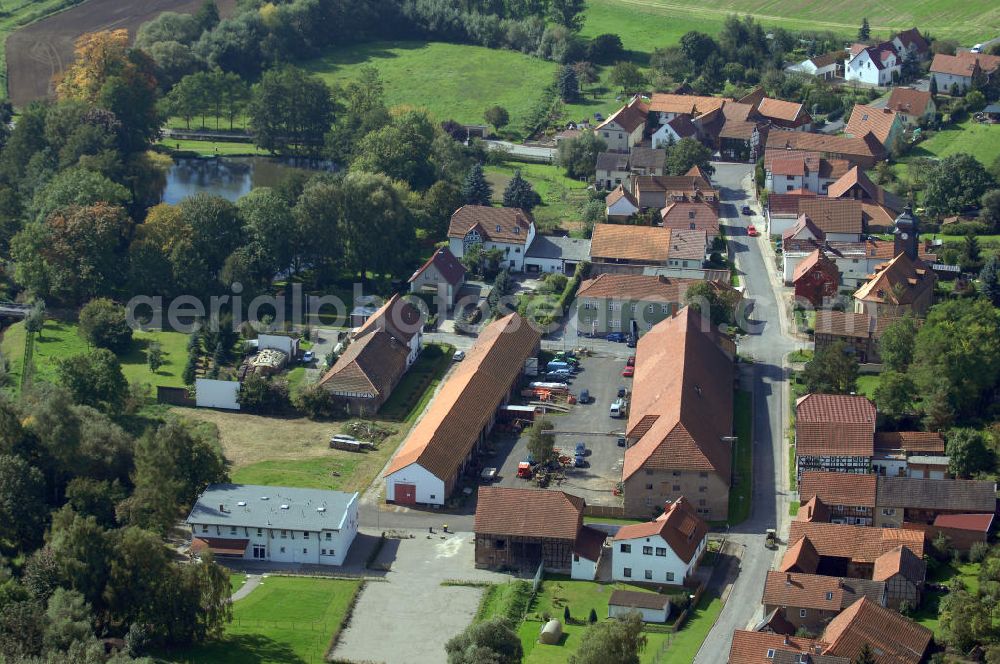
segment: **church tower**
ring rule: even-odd
[[[894,246],[893,257],[897,256],[901,253],[905,253],[913,260],[918,259],[918,219],[914,215],[910,205],[907,205],[902,212],[896,219],[894,223],[893,238]]]

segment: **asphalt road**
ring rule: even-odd
[[[775,560],[775,552],[764,547],[764,534],[767,528],[778,527],[780,534],[787,525],[787,457],[784,436],[784,425],[787,420],[784,357],[801,344],[784,332],[779,298],[768,274],[763,247],[766,238],[749,238],[745,230],[749,220],[763,228],[763,218],[740,216],[738,210],[752,200],[750,182],[751,166],[717,163],[713,179],[720,191],[722,214],[730,228],[729,241],[738,269],[743,275],[746,297],[755,301],[748,327],[748,333],[739,343],[740,355],[753,357],[754,432],[753,499],[750,519],[732,529],[730,540],[744,546],[739,575],[716,623],[703,644],[695,660],[696,664],[714,664],[727,661],[734,630],[746,628],[759,612],[765,577]]]

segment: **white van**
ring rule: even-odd
[[[610,416],[613,418],[619,418],[624,416],[626,407],[625,401],[620,398],[611,404],[610,409]]]

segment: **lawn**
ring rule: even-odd
[[[445,374],[451,365],[455,348],[446,344],[430,344],[424,347],[417,359],[398,384],[379,412],[379,416],[384,419],[399,422],[412,422],[424,408]]]
[[[989,167],[1000,155],[1000,125],[995,124],[989,125],[983,124],[967,119],[956,126],[936,131],[926,140],[920,143],[907,155],[907,159],[920,156],[925,157],[943,158],[958,153],[967,153],[979,160],[984,166]]]
[[[246,574],[233,572],[230,572],[229,576],[231,588],[232,592],[236,592],[240,588],[246,583]]]
[[[788,29],[833,31],[851,39],[855,37],[862,17],[867,16],[874,36],[887,36],[891,30],[903,30],[915,26],[938,37],[959,38],[970,44],[995,35],[1000,28],[1000,11],[991,0],[942,0],[938,2],[915,0],[878,4],[863,0],[848,0],[838,3],[804,3],[793,0],[725,0],[711,3],[679,3],[674,0],[589,0],[583,35],[591,36],[607,32],[620,34],[627,49],[646,51],[677,43],[681,35],[692,29],[716,35],[728,14],[752,14],[767,27],[781,26]]]
[[[553,82],[558,64],[511,51],[464,45],[415,41],[365,43],[335,50],[320,58],[305,63],[304,67],[319,76],[329,84],[343,85],[357,78],[359,68],[363,65],[375,65],[380,72],[385,88],[385,101],[390,106],[403,104],[424,108],[438,120],[452,119],[465,124],[484,124],[483,111],[493,105],[501,105],[509,111],[511,128],[518,128],[547,85]]]
[[[752,472],[752,396],[750,392],[741,390],[736,392],[734,403],[734,428],[738,439],[733,457],[733,485],[730,491],[729,502],[729,525],[736,525],[743,522],[749,515],[751,507]]]
[[[210,156],[225,155],[232,156],[255,155],[266,155],[271,153],[260,149],[251,143],[208,140],[185,140],[170,138],[164,138],[156,144],[170,151],[191,152],[203,156]]]
[[[502,203],[503,192],[516,170],[520,170],[523,177],[527,180],[542,199],[542,204],[533,210],[533,215],[539,228],[543,230],[550,230],[561,226],[567,230],[575,230],[580,224],[565,222],[577,222],[580,218],[580,207],[588,200],[587,183],[575,180],[566,176],[562,168],[554,165],[525,163],[488,166],[484,169],[487,178],[493,190],[493,199],[497,204]]]
[[[591,609],[595,610],[599,620],[606,620],[608,598],[613,590],[617,588],[643,592],[649,590],[643,587],[624,584],[599,584],[594,582],[572,580],[564,576],[547,576],[535,600],[529,608],[528,618],[517,629],[525,652],[524,660],[525,664],[565,663],[578,645],[587,626],[587,620]],[[541,615],[547,613],[563,622],[564,609],[568,606],[575,624],[564,624],[564,638],[559,645],[541,645],[536,642],[542,626]],[[647,636],[649,643],[642,655],[642,662],[652,662],[655,653],[668,636],[664,631],[648,631]]]
[[[857,392],[869,398],[874,398],[874,393],[880,382],[880,377],[876,374],[868,374],[864,375],[859,375],[857,381]]]
[[[969,591],[973,593],[978,592],[980,563],[962,563],[957,568],[951,563],[942,564],[938,563],[928,566],[928,583],[946,584],[956,577],[960,579]],[[946,593],[942,591],[930,591],[924,592],[924,598],[919,610],[914,612],[912,617],[918,623],[934,631],[936,638],[941,636],[938,612],[940,600]]]
[[[119,357],[125,377],[131,382],[178,387],[183,386],[182,375],[187,358],[187,335],[170,331],[148,332],[135,331],[132,346],[127,353]],[[89,353],[90,349],[85,340],[78,335],[77,326],[73,323],[49,319],[46,323],[40,335],[35,341],[33,354],[34,379],[56,382],[58,361],[79,354]],[[7,360],[14,385],[19,384],[22,368],[25,334],[23,321],[9,327],[4,333],[0,348],[0,353]],[[154,341],[159,342],[164,353],[165,364],[154,374],[148,369],[146,355],[149,344]]]
[[[719,616],[723,605],[721,599],[717,596],[704,593],[693,613],[689,616],[683,627],[673,637],[672,641],[664,650],[665,656],[661,661],[677,664],[693,662],[697,653]],[[650,642],[642,656],[642,662],[653,662],[656,652],[655,648],[664,648],[665,635],[657,635],[657,639],[650,638]]]
[[[361,581],[269,576],[245,598],[233,605],[233,620],[220,640],[168,656],[169,661],[195,664],[200,663],[225,664],[229,663],[284,664],[289,662],[322,663],[333,634],[341,629],[348,609],[360,587]]]
[[[231,477],[235,482],[361,492],[370,485],[409,430],[409,424],[384,423],[396,432],[380,443],[374,452],[354,452],[331,449],[328,442],[331,435],[345,431],[346,422],[316,422],[303,417],[288,418],[266,417],[244,413],[192,408],[173,408],[172,412],[187,418],[214,424],[218,429],[224,454],[231,465]]]

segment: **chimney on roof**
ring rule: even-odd
[[[791,643],[790,642],[789,638],[786,634],[783,639],[783,645],[787,646]]]
[[[791,573],[790,572],[786,572],[786,585],[791,585],[792,581]]]
[[[224,504],[220,504],[219,507],[219,511],[224,513],[225,511],[225,506]]]

